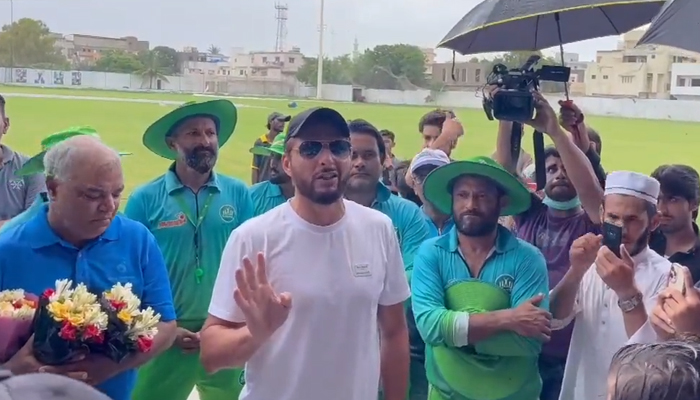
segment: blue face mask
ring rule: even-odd
[[[579,197],[577,196],[570,200],[564,202],[556,201],[546,196],[542,201],[546,206],[552,209],[560,211],[567,211],[579,207],[581,204]]]

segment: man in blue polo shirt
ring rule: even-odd
[[[118,283],[131,283],[135,294],[142,300],[143,307],[151,307],[162,316],[152,351],[133,355],[119,364],[99,355],[88,355],[85,359],[60,366],[41,366],[32,355],[31,341],[3,366],[17,375],[41,371],[61,374],[85,381],[99,389],[114,400],[130,400],[136,377],[136,369],[172,345],[175,335],[175,314],[164,261],[153,235],[141,224],[117,214],[124,183],[119,155],[96,138],[89,136],[79,136],[64,141],[50,149],[44,157],[47,191],[51,200],[41,212],[25,223],[10,230],[0,236],[0,290],[21,289],[37,295],[54,286],[57,279],[70,279],[77,283],[84,283],[90,290],[100,293]]]
[[[415,257],[412,284],[412,304],[417,327],[426,344],[426,367],[432,400],[458,399],[463,400],[538,400],[542,385],[538,368],[538,359],[542,345],[551,335],[548,307],[548,275],[544,257],[537,248],[517,238],[507,229],[498,224],[499,216],[517,214],[528,208],[531,200],[529,191],[513,176],[490,158],[478,157],[470,160],[449,163],[431,172],[423,184],[424,197],[441,212],[452,215],[456,227],[446,234],[426,240]]]
[[[410,283],[414,256],[421,244],[429,237],[428,227],[417,205],[410,201],[392,194],[390,190],[380,182],[386,154],[384,142],[378,130],[372,125],[366,121],[358,119],[349,122],[351,137],[353,165],[345,192],[345,197],[362,205],[373,208],[389,216],[394,226],[400,246],[407,275]],[[411,338],[410,393],[409,400],[421,400],[427,397],[427,385],[422,359],[422,343],[415,329],[411,329],[414,324],[407,301],[407,321]]]
[[[134,190],[125,208],[127,216],[144,224],[154,235],[164,255],[178,319],[177,337],[173,347],[140,369],[132,400],[187,400],[194,387],[198,389],[200,400],[227,400],[237,398],[243,383],[242,370],[227,370],[211,375],[206,373],[199,360],[199,333],[208,314],[208,309],[224,246],[233,230],[253,216],[253,204],[245,184],[239,180],[213,172],[219,150],[229,139],[234,132],[237,114],[235,106],[229,100],[214,100],[205,102],[185,104],[154,122],[144,133],[143,142],[152,152],[173,162],[165,174]]]

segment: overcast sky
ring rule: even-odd
[[[25,17],[44,20],[52,31],[67,34],[76,33],[115,37],[131,35],[150,42],[151,46],[166,45],[180,50],[185,46],[194,46],[204,51],[212,43],[227,54],[231,48],[241,47],[248,51],[273,50],[275,45],[276,26],[274,0],[14,0],[14,19]],[[433,48],[460,18],[479,2],[479,0],[326,0],[326,53],[337,55],[351,52],[356,37],[361,50],[379,44],[406,43]],[[318,36],[320,0],[281,0],[289,6],[287,47],[299,46],[304,54],[314,56],[318,54]],[[609,37],[565,46],[565,51],[578,52],[583,60],[594,60],[596,50],[614,48],[619,38]],[[0,0],[0,24],[10,23],[10,0]],[[441,60],[449,60],[450,52],[437,52]]]

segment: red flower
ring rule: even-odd
[[[49,298],[53,295],[55,294],[55,290],[50,288],[48,289],[46,289],[42,295],[43,297],[48,299]]]
[[[12,305],[14,309],[18,309],[22,308],[23,304],[23,301],[21,300],[17,300],[12,303]]]
[[[75,341],[77,338],[77,330],[73,325],[66,321],[64,321],[58,334],[60,338],[61,338],[68,341]]]
[[[83,332],[83,338],[86,340],[90,340],[97,343],[102,343],[104,339],[104,335],[103,334],[96,325],[88,325]]]
[[[153,339],[149,337],[143,336],[142,336],[137,339],[136,344],[139,351],[140,352],[145,353],[150,351],[153,345]]]
[[[127,305],[126,302],[117,300],[110,300],[109,302],[112,307],[117,311],[119,311]]]

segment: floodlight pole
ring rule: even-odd
[[[10,0],[10,18],[11,22],[10,26],[10,82],[14,82],[14,52],[15,40],[14,27],[11,26],[14,24],[14,4],[13,0]]]
[[[318,100],[323,98],[322,90],[323,76],[323,63],[324,53],[323,49],[324,41],[324,6],[325,0],[320,0],[320,11],[319,40],[319,47],[317,67],[317,92],[316,96]]]

